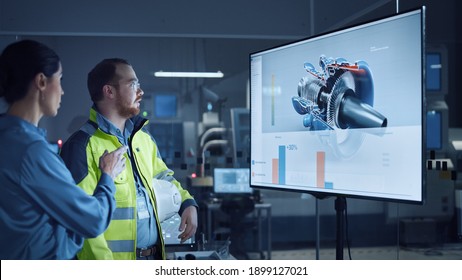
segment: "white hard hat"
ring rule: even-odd
[[[157,206],[157,210],[159,222],[163,222],[163,221],[168,219],[177,214],[180,208],[181,204],[181,196],[176,186],[168,181],[163,180],[153,179],[153,186],[156,198]]]

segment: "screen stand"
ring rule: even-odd
[[[336,260],[342,260],[344,259],[343,255],[344,243],[344,227],[345,215],[346,201],[345,197],[341,196],[337,196],[336,201],[335,199],[336,221],[337,226],[336,231]]]
[[[344,226],[346,207],[346,198],[343,196],[336,196],[335,204],[336,216],[336,260],[343,260],[344,258],[343,254],[344,244],[344,230],[345,226]],[[316,259],[319,259],[319,229],[319,221],[318,204],[318,200],[326,198],[326,196],[321,194],[312,195],[316,198],[316,212],[317,222],[316,245]]]
[[[320,246],[320,224],[319,205],[319,198],[317,197],[315,197],[316,219],[316,260],[319,260]]]

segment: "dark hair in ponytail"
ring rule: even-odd
[[[10,44],[5,48],[0,56],[0,97],[4,97],[7,103],[11,104],[25,97],[31,82],[37,74],[42,73],[47,77],[50,77],[59,70],[60,58],[52,49],[41,43],[31,40],[23,40]]]

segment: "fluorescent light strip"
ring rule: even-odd
[[[216,72],[169,72],[159,71],[154,73],[155,78],[156,77],[176,77],[197,78],[223,78],[224,74],[220,71]]]

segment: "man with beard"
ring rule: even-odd
[[[89,93],[94,104],[90,110],[89,120],[67,140],[62,149],[61,155],[78,185],[88,193],[92,194],[101,174],[96,162],[105,150],[113,150],[122,146],[127,146],[126,161],[126,169],[115,179],[117,208],[114,213],[113,218],[106,232],[95,238],[85,240],[82,251],[78,255],[78,259],[165,259],[165,249],[158,217],[152,179],[168,181],[176,186],[182,198],[179,213],[181,218],[179,239],[184,242],[195,234],[197,227],[197,204],[191,195],[181,187],[180,183],[173,177],[173,173],[162,160],[156,144],[147,127],[147,120],[138,116],[143,93],[133,67],[125,60],[119,58],[103,59],[89,72],[87,82]]]

